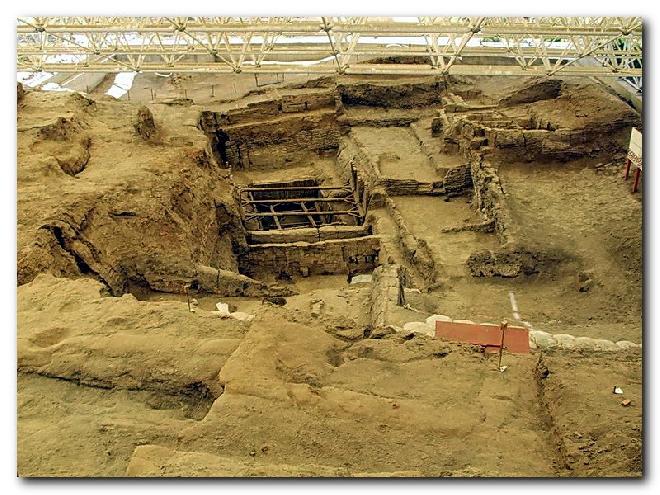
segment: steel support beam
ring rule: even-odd
[[[625,77],[641,86],[642,68],[642,20],[637,17],[419,17],[413,22],[400,22],[385,18],[351,17],[31,17],[17,19],[17,67],[19,71],[80,72],[109,72],[270,73],[414,75],[545,75]],[[405,65],[373,63],[374,58],[421,56],[427,63]],[[492,66],[484,63],[480,57],[500,57],[509,60],[509,64]],[[575,64],[582,59],[593,60],[596,64]]]

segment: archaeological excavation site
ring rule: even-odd
[[[642,416],[642,215],[641,20],[637,18],[478,18],[474,17],[368,18],[81,18],[25,17],[17,22],[17,474],[25,477],[641,477],[644,470]]]

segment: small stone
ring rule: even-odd
[[[149,140],[153,138],[156,133],[156,127],[153,116],[150,110],[147,107],[143,106],[138,109],[137,118],[134,124],[134,127],[137,133],[145,140]]]
[[[594,339],[592,339],[588,337],[578,337],[573,340],[573,344],[574,348],[581,349],[593,349],[595,348],[594,343]]]
[[[268,297],[264,297],[263,302],[266,303],[278,306],[283,306],[287,304],[287,302],[286,298],[279,296],[266,296]]]
[[[321,315],[324,304],[324,302],[322,301],[316,301],[312,304],[311,315],[312,317],[317,318]]]
[[[431,327],[424,322],[407,322],[403,328],[404,332],[409,333],[425,335],[432,337],[436,336],[435,335],[435,329]]]
[[[243,312],[232,312],[234,313],[230,313],[230,316],[235,319],[241,321],[248,321],[248,322],[254,319],[254,315]]]
[[[226,317],[230,315],[230,312],[228,304],[220,302],[218,302],[217,304],[216,302],[216,307],[217,311],[221,317]]]
[[[372,275],[370,274],[361,274],[355,276],[351,278],[350,284],[356,284],[371,283],[372,281]]]
[[[591,272],[587,271],[583,271],[578,273],[577,278],[577,288],[579,292],[587,292],[593,287],[594,283]]]
[[[257,456],[256,455],[256,451],[253,450],[249,452],[249,455],[253,457]]]
[[[437,321],[448,322],[452,322],[452,321],[451,317],[444,315],[438,314],[434,314],[425,319],[426,323],[426,324],[434,328],[435,328],[435,322]]]
[[[546,332],[538,330],[533,330],[529,332],[529,337],[530,343],[534,344],[539,348],[551,348],[557,346],[557,341],[554,336]]]
[[[622,340],[616,342],[616,346],[622,349],[638,348],[642,346],[640,344],[636,344],[632,342],[624,340]]]
[[[569,334],[554,334],[553,336],[557,343],[560,348],[571,349],[575,347],[575,337]]]
[[[625,407],[631,406],[632,402],[630,399],[624,399],[626,400],[621,401],[621,405]]]
[[[598,350],[605,351],[616,351],[620,349],[616,344],[609,340],[605,339],[593,339],[593,347]]]
[[[397,333],[403,333],[404,331],[403,327],[396,325],[387,325],[387,327],[392,329]]]

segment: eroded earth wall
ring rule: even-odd
[[[197,104],[191,99],[142,104],[70,94],[18,90],[18,474],[22,476],[640,476],[642,472],[641,279],[641,209],[634,198],[620,196],[621,184],[597,174],[612,167],[592,166],[602,155],[616,161],[638,116],[595,84],[529,81],[502,89],[501,80],[457,78],[389,79],[339,77],[255,92],[238,101]],[[356,212],[366,213],[365,221],[299,229],[245,230],[237,188],[254,181],[277,182],[297,180],[354,190]],[[504,353],[505,372],[483,347],[444,341],[434,335],[435,321],[492,322],[510,312],[509,291],[517,292],[524,316],[534,323],[531,354]],[[554,192],[580,180],[593,192],[587,207],[577,185],[564,195]],[[582,232],[594,242],[581,245],[573,232]],[[587,166],[570,166],[578,156],[587,159]],[[564,213],[570,204],[585,220]]]

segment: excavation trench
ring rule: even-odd
[[[104,382],[86,379],[76,376],[55,375],[38,372],[23,372],[19,370],[18,377],[32,375],[74,384],[79,387],[96,389],[110,393],[126,391],[127,392],[145,392],[150,395],[145,401],[150,409],[161,410],[180,410],[183,416],[188,419],[200,420],[204,418],[219,395],[216,396],[206,384],[199,382],[191,383],[177,392],[150,387],[140,388],[136,387],[126,388],[118,388]]]
[[[250,95],[244,102],[212,103],[213,112],[195,105],[154,104],[148,141],[110,102],[99,102],[85,129],[127,145],[108,147],[95,139],[86,168],[74,178],[28,154],[59,144],[26,142],[20,149],[18,354],[21,382],[39,391],[19,405],[27,439],[19,450],[21,460],[62,459],[77,467],[82,452],[73,440],[82,425],[105,457],[105,433],[115,428],[128,453],[113,470],[116,475],[181,461],[183,475],[199,475],[199,468],[246,460],[271,475],[275,466],[310,462],[355,473],[412,475],[529,476],[609,473],[611,463],[622,476],[639,471],[640,356],[619,354],[611,358],[586,352],[555,356],[506,353],[504,373],[479,349],[436,339],[430,316],[492,324],[511,316],[509,293],[514,293],[524,318],[552,332],[639,340],[638,298],[639,207],[613,178],[593,172],[597,153],[610,153],[635,119],[608,100],[597,112],[575,112],[575,103],[606,101],[596,90],[555,82],[519,91],[517,98],[504,98],[485,81],[450,77],[445,80],[331,82]],[[33,396],[45,398],[38,412],[70,440],[37,445],[29,439],[47,439],[42,424],[26,422],[34,408]],[[81,419],[69,424],[40,376],[76,399]],[[610,390],[616,382],[631,396],[627,407]],[[41,182],[52,179],[58,197],[46,197]],[[41,112],[27,93],[20,109]],[[83,419],[108,414],[101,427]],[[22,131],[18,141],[44,138]],[[585,163],[567,166],[578,155]],[[596,269],[577,262],[592,259]],[[116,410],[129,399],[137,404]],[[102,296],[105,285],[115,297]]]

